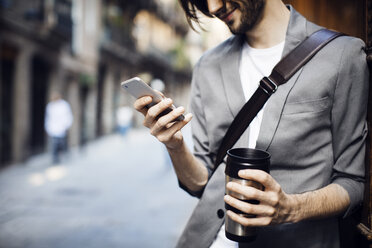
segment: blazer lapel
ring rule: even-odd
[[[235,118],[238,113],[245,103],[245,98],[242,86],[240,75],[239,68],[241,57],[241,52],[242,44],[244,41],[244,36],[234,36],[233,43],[231,47],[224,54],[224,60],[220,63],[220,67],[222,74],[222,78],[224,90],[226,94],[227,101],[233,118]],[[233,147],[246,147],[249,141],[249,134],[248,127]]]
[[[301,69],[285,84],[280,86],[277,91],[270,97],[266,104],[263,116],[263,118],[257,143],[256,148],[264,150],[268,149],[271,143],[279,124],[282,112],[289,93],[295,84],[298,78],[302,71]],[[291,51],[308,36],[307,27],[308,23],[306,19],[297,12],[290,6],[288,6],[291,12],[290,19],[287,31],[286,36],[285,44],[282,57],[286,55]]]

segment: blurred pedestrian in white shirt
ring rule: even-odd
[[[125,136],[131,127],[132,126],[133,116],[133,111],[131,107],[127,106],[123,106],[118,108],[116,113],[117,123],[118,128],[120,133],[124,136]]]
[[[49,137],[51,138],[52,154],[53,163],[57,165],[60,161],[60,153],[67,151],[67,131],[71,126],[73,121],[73,117],[69,103],[62,99],[61,94],[57,92],[53,92],[51,96],[51,101],[47,104],[46,108],[45,117],[45,129]]]

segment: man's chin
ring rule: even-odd
[[[243,34],[246,32],[242,31],[239,27],[235,28],[237,27],[233,27],[229,26],[229,29],[232,34],[237,35]]]
[[[255,26],[253,25],[245,25],[241,23],[237,24],[238,23],[233,23],[236,25],[228,25],[228,27],[231,33],[237,35],[244,34],[250,31]]]
[[[233,21],[229,22],[231,23],[227,23],[227,25],[229,29],[232,34],[241,34],[240,29],[240,25],[236,23]]]

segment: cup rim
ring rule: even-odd
[[[252,161],[256,161],[270,159],[271,155],[266,151],[260,149],[246,148],[232,148],[227,151],[227,153],[229,156],[234,158],[237,159],[246,161],[247,160]],[[235,151],[243,153],[244,151],[246,155],[247,154],[252,155],[256,154],[260,157],[252,157],[248,158],[239,154],[234,154]]]

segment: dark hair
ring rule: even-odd
[[[206,0],[179,0],[180,3],[185,13],[187,20],[187,21],[191,27],[192,28],[194,29],[193,22],[197,23],[199,26],[200,24],[198,16],[198,11],[202,12],[205,15],[209,17],[213,17],[214,16],[210,14],[208,9],[208,5]]]

